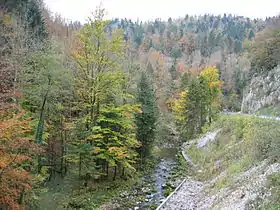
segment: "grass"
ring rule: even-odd
[[[270,201],[268,205],[263,208],[266,210],[276,210],[280,209],[280,173],[274,173],[268,177],[268,180],[267,187],[272,189],[272,193],[270,197]]]
[[[228,166],[227,170],[229,174],[237,174],[246,170],[251,164],[250,160],[245,156],[245,157],[235,162],[234,162]]]
[[[280,122],[272,119],[264,119],[256,117],[248,117],[236,115],[230,115],[226,116],[222,115],[217,121],[210,126],[209,130],[214,131],[218,129],[221,129],[217,136],[215,141],[211,143],[205,148],[197,148],[195,144],[189,147],[186,152],[195,164],[199,165],[203,173],[197,173],[196,177],[203,181],[217,177],[221,172],[225,172],[225,175],[220,177],[216,182],[214,188],[220,189],[229,185],[232,183],[232,178],[237,174],[245,171],[252,165],[265,159],[268,159],[273,162],[280,160]]]
[[[228,186],[229,184],[229,180],[227,176],[223,176],[219,178],[215,184],[215,186],[214,184],[216,190],[219,190]]]
[[[277,106],[267,106],[261,109],[256,113],[260,115],[275,116],[280,116],[280,105],[275,105]]]
[[[59,190],[58,187],[52,187],[54,188],[49,187],[49,191],[40,196],[42,200],[41,200],[39,209],[94,209],[107,202],[113,201],[112,199],[120,194],[120,192],[129,191],[130,187],[137,184],[137,179],[125,180],[118,179],[120,180],[97,183],[89,188],[83,188],[79,189],[79,181],[74,181],[69,182],[61,180],[62,182],[59,184],[64,187]]]
[[[156,159],[152,157],[145,165],[145,170],[142,172],[138,172],[133,178],[124,180],[120,178],[114,181],[111,179],[98,182],[91,182],[87,188],[83,188],[83,183],[79,181],[74,173],[69,173],[68,176],[63,179],[58,178],[47,184],[48,191],[40,195],[41,200],[39,203],[39,209],[59,209],[97,209],[102,205],[108,203],[117,203],[122,207],[128,208],[135,205],[136,201],[143,200],[147,197],[140,189],[143,184],[140,180],[141,177],[152,172],[154,167],[156,163]],[[147,181],[145,184],[146,185],[150,184]]]

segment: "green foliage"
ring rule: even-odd
[[[166,197],[170,195],[172,193],[174,189],[170,186],[169,185],[167,186],[166,187],[164,191],[164,196]]]
[[[76,103],[76,109],[90,115],[91,121],[94,117],[94,115],[98,115],[101,104],[110,103],[119,92],[121,88],[121,84],[125,82],[125,77],[121,69],[121,64],[124,49],[123,46],[124,41],[121,34],[121,31],[115,30],[111,33],[111,37],[108,37],[105,31],[109,22],[104,20],[104,10],[98,9],[93,19],[89,18],[87,23],[82,27],[77,37],[79,41],[78,49],[73,53],[73,57],[76,63],[75,82],[75,90],[76,94],[79,99]]]
[[[248,40],[252,40],[252,39],[255,35],[253,31],[254,30],[250,30],[249,34],[248,35]]]
[[[49,109],[55,111],[60,100],[62,96],[66,96],[69,94],[69,90],[71,90],[72,76],[71,72],[63,66],[63,58],[55,48],[46,46],[45,48],[45,52],[38,51],[30,54],[24,58],[25,69],[22,73],[22,80],[24,81],[23,90],[26,97],[23,103],[24,107],[29,110],[33,112],[39,112],[42,107],[42,103],[46,97],[46,109]]]
[[[247,79],[245,70],[238,64],[239,60],[230,64],[233,68],[228,70],[227,61],[235,54],[249,50],[252,55],[252,72],[268,71],[279,63],[279,30],[273,30],[268,39],[258,41],[256,32],[262,28],[264,23],[229,15],[219,16],[208,15],[202,16],[187,16],[183,19],[169,19],[167,23],[160,20],[145,22],[133,22],[127,19],[110,21],[104,19],[104,9],[98,8],[94,17],[89,19],[77,32],[74,39],[73,34],[74,23],[66,24],[58,18],[53,19],[44,14],[51,37],[61,36],[59,43],[51,39],[45,40],[48,35],[42,12],[46,12],[40,0],[10,0],[3,4],[4,11],[0,13],[1,38],[1,55],[5,56],[0,65],[0,77],[3,84],[0,88],[0,111],[2,107],[2,95],[8,94],[9,101],[15,101],[21,96],[20,104],[36,119],[32,123],[36,131],[31,140],[35,140],[47,149],[33,156],[34,168],[38,167],[38,174],[33,174],[39,182],[32,183],[34,196],[28,202],[38,203],[39,183],[49,175],[49,179],[54,178],[58,172],[63,177],[67,172],[75,177],[76,182],[68,185],[77,187],[74,193],[63,199],[64,208],[76,208],[93,209],[125,189],[123,185],[135,183],[133,179],[123,180],[134,176],[139,165],[138,152],[148,168],[153,168],[149,161],[145,161],[152,148],[156,135],[160,146],[163,137],[170,143],[177,133],[168,122],[174,120],[172,115],[166,107],[169,99],[177,97],[175,93],[179,88],[182,93],[175,107],[178,126],[182,139],[190,139],[209,128],[224,125],[216,144],[211,144],[210,148],[217,151],[213,154],[191,146],[188,152],[194,161],[204,166],[208,177],[218,173],[222,169],[213,167],[214,161],[224,158],[223,167],[227,170],[227,177],[245,170],[252,161],[267,158],[278,162],[280,149],[278,125],[261,122],[255,119],[224,119],[223,124],[219,121],[213,126],[209,124],[215,119],[220,108],[221,84],[219,72],[216,68],[206,68],[199,74],[200,67],[210,62],[217,55],[214,59],[222,73],[234,87],[226,89],[227,97],[222,105],[232,108],[239,107],[233,101],[240,98]],[[149,62],[147,69],[152,75],[153,81],[143,72],[139,75],[138,66],[142,67],[142,57]],[[190,168],[183,164],[180,158],[179,177],[190,172]],[[201,66],[184,73],[186,68],[193,67],[197,59]],[[240,148],[231,142],[238,144],[244,141],[249,149]],[[221,178],[217,185],[222,187],[230,183]],[[158,106],[163,110],[160,125],[157,124],[159,114]],[[169,64],[170,56],[174,62],[169,70]],[[6,132],[13,135],[18,131],[12,127],[12,132]],[[273,130],[267,135],[262,130]],[[171,193],[171,188],[167,187],[166,194]],[[64,192],[64,185],[61,189],[61,198]],[[135,201],[128,201],[133,206]],[[133,95],[137,92],[136,101]]]
[[[27,27],[26,34],[27,32],[31,36],[29,40],[31,43],[32,39],[41,39],[41,41],[46,38],[47,38],[47,32],[44,20],[42,13],[42,4],[40,0],[13,0],[9,1],[5,1],[1,6],[9,12],[14,14],[21,19],[21,20]]]
[[[220,108],[220,97],[221,91],[220,87],[222,83],[221,82],[218,77],[218,70],[215,68],[207,68],[202,71],[199,77],[192,79],[188,84],[187,89],[180,94],[180,98],[175,102],[174,107],[175,114],[177,115],[177,121],[179,129],[181,133],[181,139],[191,139],[197,134],[201,133],[202,129],[206,122],[210,123],[217,113]]]
[[[134,166],[137,156],[136,149],[140,146],[135,137],[135,131],[134,116],[139,110],[137,105],[121,104],[120,99],[124,102],[127,96],[126,92],[127,86],[126,81],[126,76],[121,68],[123,56],[123,45],[124,41],[119,30],[112,31],[109,38],[106,32],[108,21],[103,20],[104,16],[104,10],[99,8],[96,12],[94,19],[89,18],[87,23],[81,28],[80,33],[76,36],[79,40],[79,48],[74,52],[73,57],[76,63],[75,92],[78,100],[75,103],[75,110],[79,112],[80,116],[77,121],[76,126],[75,139],[72,143],[74,147],[71,160],[79,164],[79,177],[84,179],[87,185],[88,180],[92,178],[98,179],[104,176],[109,176],[109,168],[114,167],[116,172],[117,167],[125,170],[127,175],[134,174],[136,170]],[[115,179],[117,174],[115,172],[113,179]]]
[[[134,125],[133,122],[134,120],[132,116],[137,110],[137,106],[124,105],[124,106],[113,108],[115,107],[109,107],[102,109],[93,127],[89,130],[82,132],[82,135],[86,135],[81,140],[75,141],[79,149],[79,154],[83,156],[83,160],[86,155],[88,161],[84,160],[86,167],[88,170],[89,164],[93,164],[93,168],[98,166],[98,162],[103,160],[107,162],[109,166],[116,166],[120,164],[126,168],[128,172],[135,172],[134,164],[137,156],[135,149],[140,146],[135,137]],[[82,127],[87,127],[83,123]]]
[[[274,210],[279,208],[280,196],[280,173],[274,173],[268,177],[268,181],[267,186],[268,187],[271,189],[272,193],[269,200],[270,200],[269,205],[267,205],[265,209]]]
[[[222,107],[232,111],[240,111],[241,109],[241,104],[242,100],[239,96],[238,94],[234,93],[228,93],[228,94],[223,96],[221,100],[221,105]]]
[[[149,150],[155,138],[155,133],[158,111],[156,103],[155,93],[151,84],[145,72],[142,72],[141,75],[140,80],[138,84],[138,90],[136,99],[136,103],[140,104],[141,106],[141,113],[136,114],[135,119],[136,117],[136,121],[137,129],[136,134],[137,140],[141,142],[142,146],[141,147],[141,156],[142,158],[148,155],[149,154]]]
[[[261,115],[272,116],[279,116],[280,114],[280,106],[278,105],[274,106],[265,106],[259,110],[258,110],[257,114]]]
[[[254,164],[265,159],[269,159],[271,161],[279,161],[279,148],[278,144],[279,134],[279,125],[278,121],[237,115],[221,115],[217,121],[211,125],[210,130],[220,130],[214,142],[208,144],[207,149],[203,148],[198,148],[194,144],[187,149],[187,154],[189,154],[190,158],[203,169],[203,173],[197,174],[200,179],[205,180],[212,178],[220,174],[221,172],[226,171],[224,176],[216,186],[225,186],[225,178],[227,184],[231,184],[231,178],[236,174],[244,171]],[[269,129],[269,133],[265,132]]]
[[[173,57],[175,59],[180,58],[182,55],[181,49],[180,49],[176,46],[174,46],[171,51],[171,57]]]
[[[269,28],[262,33],[258,38],[254,45],[252,46],[251,61],[251,73],[252,75],[256,73],[258,74],[261,73],[269,71],[276,67],[278,65],[279,65],[280,60],[278,54],[279,56],[280,50],[280,38],[278,35],[277,29],[279,29],[279,22],[277,26],[277,24],[271,28]]]

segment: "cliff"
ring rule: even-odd
[[[254,113],[263,108],[266,107],[279,105],[280,103],[280,67],[278,67],[273,70],[272,70],[265,74],[254,77],[251,81],[249,85],[244,92],[244,94],[242,104],[241,111],[247,113]]]

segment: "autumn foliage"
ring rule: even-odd
[[[30,184],[33,179],[31,174],[32,170],[32,156],[38,152],[38,148],[35,143],[32,142],[30,137],[31,131],[30,123],[31,119],[25,117],[25,112],[16,106],[12,109],[6,110],[1,110],[0,117],[0,189],[0,202],[3,208],[12,209],[18,209],[23,208],[24,204],[21,200],[31,189]]]
[[[2,12],[0,15],[0,22],[1,32],[0,37],[7,41],[2,43],[1,47],[6,50],[1,50],[0,69],[0,209],[24,209],[25,205],[24,201],[28,199],[28,194],[31,189],[31,182],[33,181],[32,172],[32,168],[33,156],[39,151],[37,145],[32,140],[31,118],[27,116],[24,110],[16,103],[21,95],[18,89],[17,76],[19,69],[14,60],[12,59],[14,55],[12,46],[19,37],[15,32],[14,23],[10,16]]]

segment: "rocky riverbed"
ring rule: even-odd
[[[165,149],[161,149],[159,155],[161,158],[157,165],[156,165],[154,173],[151,174],[143,177],[142,179],[143,183],[146,183],[148,179],[149,180],[153,180],[153,185],[152,183],[153,190],[151,194],[150,193],[151,191],[147,193],[146,198],[143,202],[139,203],[134,209],[147,209],[148,206],[152,206],[154,207],[160,204],[163,200],[165,198],[164,191],[167,186],[167,182],[171,175],[170,173],[175,166],[177,165],[176,158],[176,154],[178,150],[175,148],[163,148]]]
[[[126,191],[123,191],[118,198],[115,199],[112,203],[108,203],[99,209],[120,209],[129,210],[154,209],[164,200],[165,196],[165,192],[168,188],[172,190],[180,183],[178,182],[170,181],[174,174],[174,169],[178,164],[176,156],[178,152],[177,148],[168,147],[170,148],[164,148],[158,149],[156,154],[157,160],[154,166],[148,171],[146,171],[144,176],[140,178],[138,182],[132,187]]]

